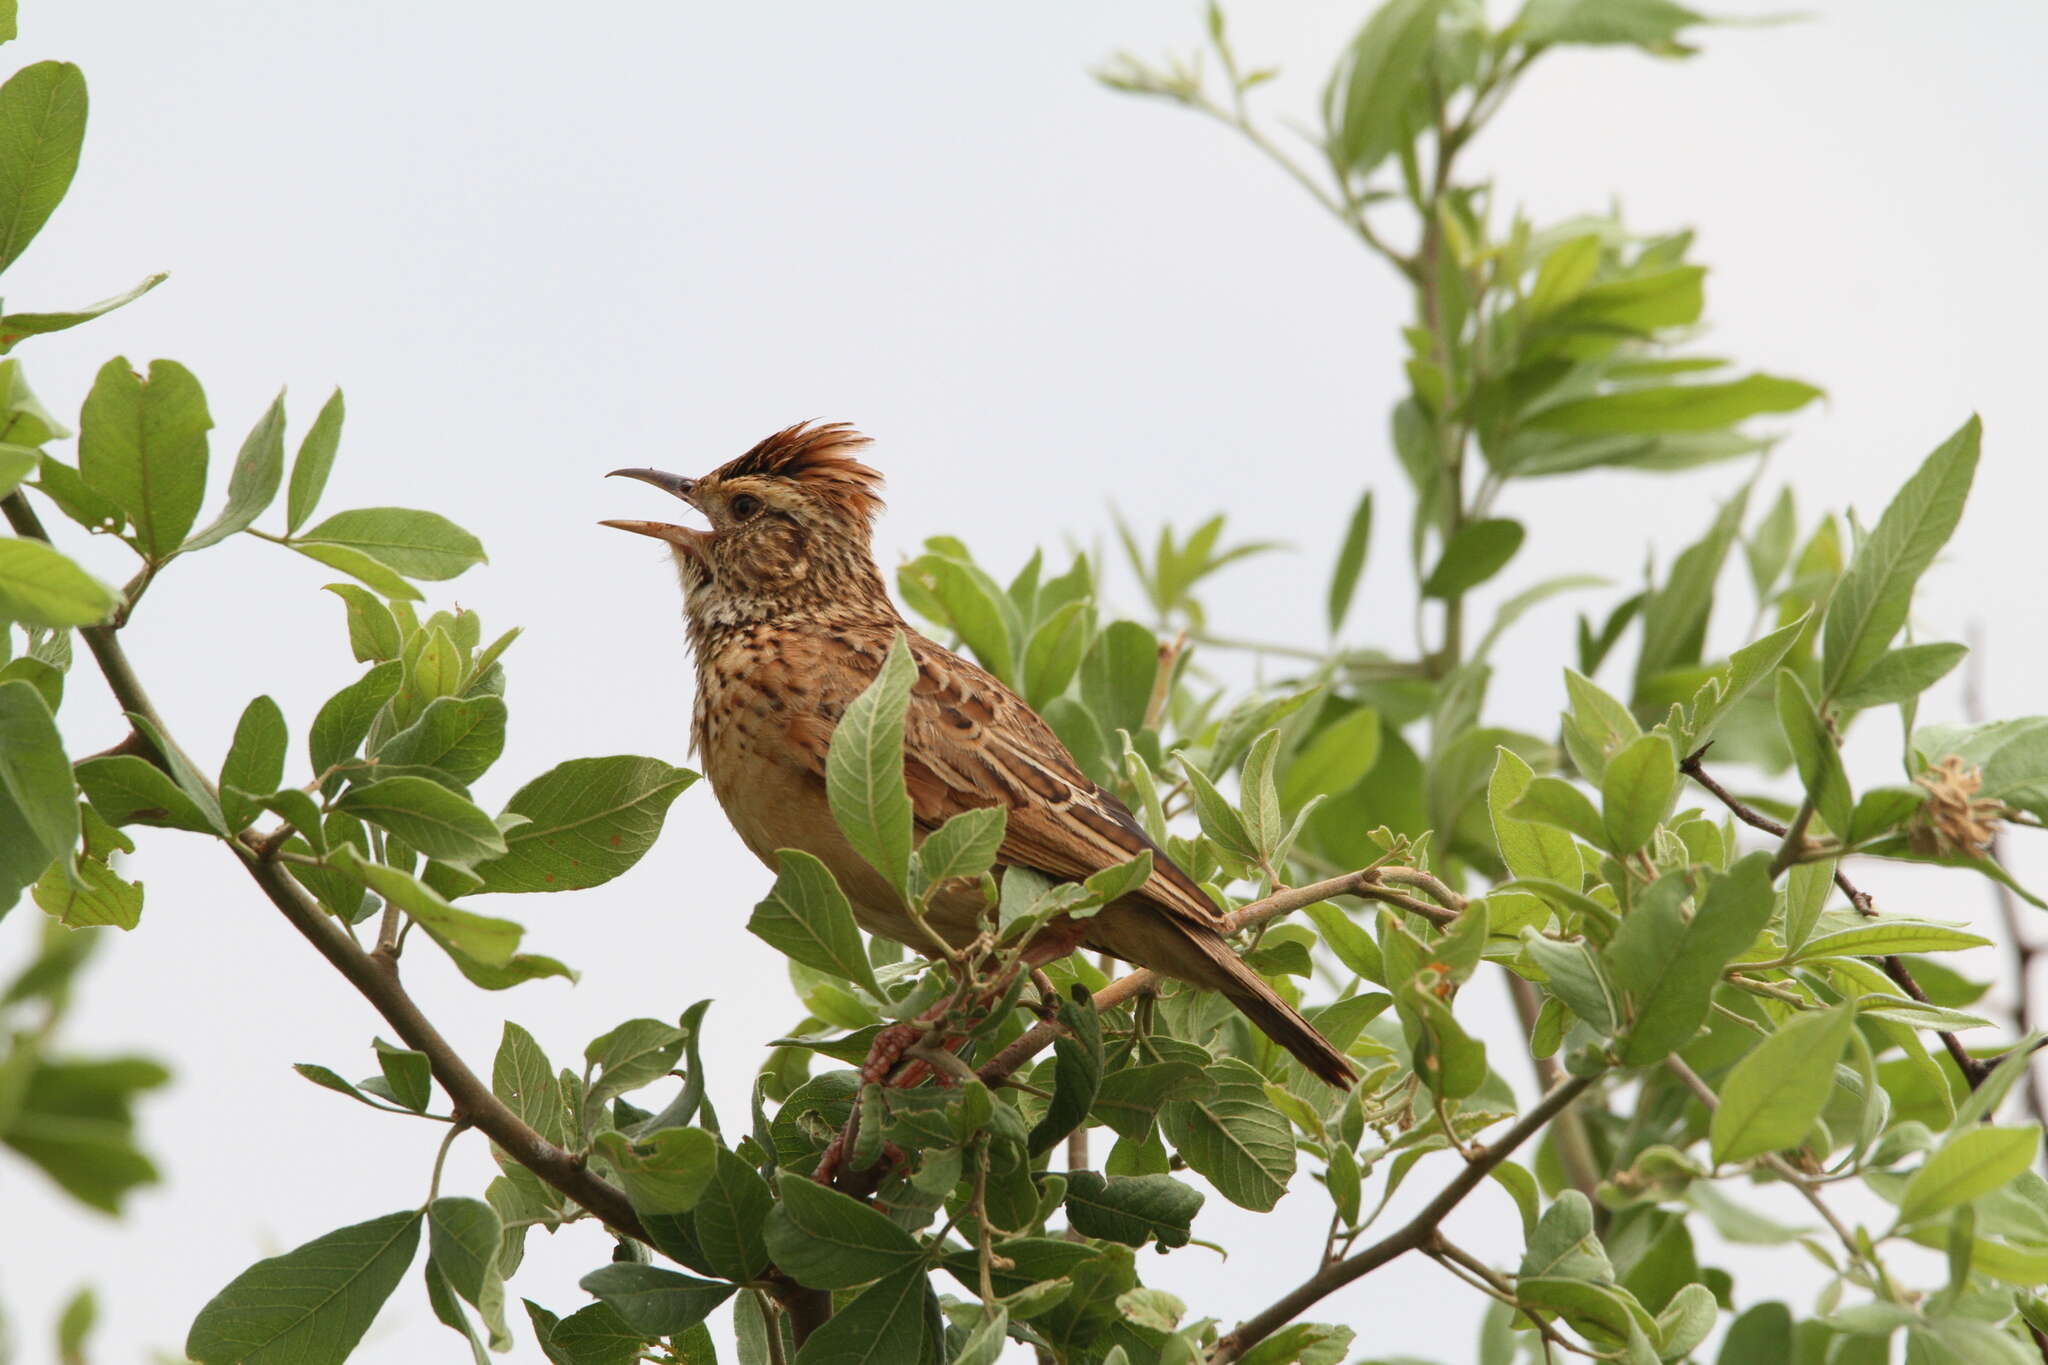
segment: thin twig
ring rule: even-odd
[[[1221,1339],[1209,1354],[1209,1365],[1223,1365],[1238,1360],[1251,1348],[1328,1295],[1406,1253],[1424,1245],[1440,1224],[1489,1173],[1558,1115],[1599,1078],[1595,1075],[1573,1076],[1547,1094],[1477,1159],[1463,1166],[1430,1202],[1401,1228],[1363,1250],[1327,1266]]]
[[[1689,755],[1680,765],[1680,770],[1700,784],[1744,824],[1783,839],[1789,834],[1789,827],[1749,807],[1706,772],[1701,761],[1710,744]],[[1972,1092],[1989,1076],[1993,1063],[1972,1056],[1953,1032],[1936,1032]],[[1887,955],[1878,960],[1888,977],[1919,1003],[1932,1003],[1908,967],[1898,955]],[[1860,914],[1873,918],[1877,913],[1873,897],[1856,887],[1837,865],[1833,880]]]
[[[1559,1333],[1539,1312],[1523,1308],[1510,1281],[1476,1257],[1445,1238],[1439,1229],[1431,1234],[1423,1249],[1427,1255],[1455,1274],[1460,1268],[1467,1273],[1458,1277],[1499,1301],[1521,1310],[1546,1341],[1572,1353],[1598,1358],[1598,1354],[1574,1343]]]

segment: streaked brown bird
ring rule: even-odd
[[[913,630],[893,606],[869,547],[882,477],[856,457],[869,441],[844,423],[790,426],[700,479],[637,468],[613,472],[661,487],[704,514],[708,531],[655,521],[612,520],[604,524],[668,542],[684,589],[686,627],[698,674],[692,738],[717,798],[746,845],[772,869],[783,847],[811,852],[835,873],[865,930],[917,948],[922,940],[894,888],[846,842],[829,810],[825,781],[827,748],[845,707],[872,683],[899,631],[906,638],[917,668],[906,721],[904,770],[919,837],[966,809],[1000,805],[1008,814],[998,865],[1027,867],[1056,880],[1077,880],[1150,850],[1153,872],[1143,887],[1082,921],[1056,919],[1035,937],[1025,956],[1035,967],[1083,946],[1225,995],[1265,1033],[1328,1083],[1348,1087],[1355,1077],[1348,1060],[1236,956],[1224,937],[1222,915],[1188,875],[1151,841],[1123,802],[1088,779],[1045,721],[994,676]],[[977,890],[942,895],[928,920],[949,943],[965,946],[981,928]]]

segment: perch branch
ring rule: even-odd
[[[622,1191],[589,1170],[581,1157],[552,1143],[508,1107],[468,1065],[422,1011],[401,984],[393,957],[365,952],[337,921],[325,913],[276,861],[237,839],[229,843],[252,880],[284,918],[374,1007],[408,1047],[427,1055],[433,1075],[453,1101],[455,1121],[481,1130],[510,1157],[620,1233],[652,1246],[653,1242]],[[122,710],[148,719],[174,751],[178,746],[148,695],[112,624],[80,628],[80,633]],[[799,1340],[831,1314],[829,1294],[800,1287],[771,1269],[770,1290],[792,1318]],[[27,501],[18,494],[0,500],[0,508],[17,533],[49,543],[49,536]]]

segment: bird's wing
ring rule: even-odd
[[[1126,805],[1087,777],[1052,730],[1028,705],[988,672],[922,636],[907,631],[917,668],[905,721],[905,777],[916,821],[927,830],[966,810],[1000,805],[1009,812],[998,861],[1030,867],[1055,878],[1077,880],[1150,850],[1153,857],[1153,875],[1135,895],[1163,910],[1212,929],[1223,929],[1221,914],[1197,885],[1147,836]],[[810,714],[793,720],[791,739],[822,777],[832,723]],[[849,639],[837,667],[871,679],[880,666],[881,654]]]

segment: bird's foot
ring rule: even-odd
[[[868,1056],[861,1069],[861,1079],[864,1084],[886,1084],[905,1053],[925,1036],[928,1026],[922,1022],[892,1024],[877,1034],[871,1045]]]

